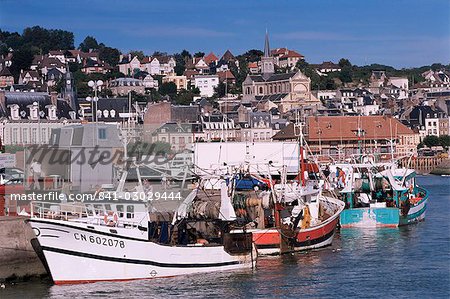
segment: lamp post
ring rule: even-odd
[[[97,127],[97,119],[98,121],[97,112],[98,92],[103,84],[103,80],[94,81],[92,80],[88,82],[88,86],[94,89],[94,98],[88,97],[85,99],[90,102],[91,102],[91,106],[92,116],[91,121],[94,121],[94,114],[95,116],[95,127],[94,132],[93,145],[97,143],[98,142],[97,137],[97,131],[96,133]],[[94,102],[95,104],[95,115],[94,112]]]
[[[92,88],[94,91],[94,96],[93,98],[89,97],[86,98],[87,101],[91,102],[91,106],[92,116],[91,120],[94,121],[94,114],[95,116],[95,122],[97,122],[97,113],[98,91],[100,91],[103,84],[103,82],[102,80],[94,81],[92,80],[88,82],[88,86]],[[94,112],[94,101],[95,103],[95,115]]]

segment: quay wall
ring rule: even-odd
[[[430,172],[431,174],[442,175],[450,175],[450,159],[445,159]]]
[[[30,226],[23,221],[27,218],[21,217],[8,217],[0,217],[0,281],[11,279],[21,279],[29,277],[46,275],[45,269],[33,249],[30,242],[33,237],[34,239],[34,234]]]
[[[418,157],[410,160],[408,159],[410,158],[405,158],[401,160],[399,160],[399,166],[401,167],[405,167],[415,169],[417,173],[422,174],[434,173],[433,172],[434,170],[438,168],[441,164],[445,164],[449,159],[450,158],[438,157]],[[448,168],[443,170],[447,172],[450,173],[450,169]],[[448,174],[446,173],[441,173],[444,174]]]

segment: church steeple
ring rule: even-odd
[[[266,80],[275,72],[274,67],[274,60],[270,53],[269,38],[267,30],[266,29],[265,42],[264,51],[264,55],[261,59],[261,69],[262,77]]]
[[[268,32],[266,29],[265,40],[264,53],[264,57],[270,57],[270,52],[269,39]]]

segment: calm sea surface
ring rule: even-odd
[[[287,297],[296,298],[303,297],[320,298],[345,297],[384,298],[388,297],[417,298],[450,298],[450,177],[424,176],[417,179],[419,183],[430,191],[430,199],[425,222],[397,229],[383,229],[371,230],[353,229],[341,230],[331,247],[317,251],[280,257],[260,258],[256,271],[202,274],[174,278],[118,283],[100,283],[70,286],[52,286],[49,281],[32,281],[13,285],[7,284],[5,289],[0,289],[0,298],[99,298],[164,298],[168,297],[191,298],[215,298],[219,297],[232,298],[254,297],[273,298]]]

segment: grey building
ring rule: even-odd
[[[60,128],[52,130],[50,141],[50,147],[42,149],[33,155],[42,163],[42,169],[46,176],[61,176],[64,180],[72,183],[72,189],[82,192],[90,191],[94,190],[103,184],[109,184],[113,183],[114,177],[115,165],[121,162],[123,155],[123,143],[121,139],[119,130],[116,125],[101,123],[89,123],[91,124],[70,125]]]

